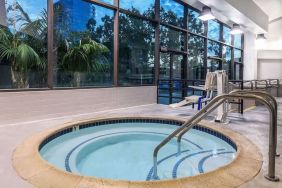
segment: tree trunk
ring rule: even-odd
[[[76,87],[80,87],[81,77],[81,76],[80,72],[74,72],[74,86]]]
[[[12,83],[12,88],[18,89],[19,88],[27,88],[29,87],[28,82],[27,74],[16,70],[15,70],[12,65],[11,69]]]

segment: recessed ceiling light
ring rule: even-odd
[[[203,21],[212,20],[210,19],[215,19],[215,16],[212,14],[211,9],[210,7],[204,6],[201,12],[199,17],[197,17]]]
[[[239,24],[233,24],[233,27],[231,31],[229,32],[233,35],[240,34],[244,33],[243,32]]]

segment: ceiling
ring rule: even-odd
[[[252,0],[269,16],[269,20],[270,22],[280,18],[282,19],[282,0]]]

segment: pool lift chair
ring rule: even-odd
[[[206,76],[205,85],[203,86],[189,86],[189,88],[205,91],[206,95],[204,96],[194,95],[187,97],[185,97],[185,99],[177,103],[176,103],[169,105],[172,108],[177,108],[188,105],[197,104],[198,104],[198,110],[200,110],[203,102],[204,103],[210,101],[213,97],[215,87],[216,77],[216,73],[212,72],[208,72]]]
[[[174,104],[168,105],[172,108],[176,108],[188,105],[197,104],[198,104],[198,110],[201,110],[202,106],[202,104],[211,101],[214,97],[214,93],[216,89],[217,95],[220,95],[229,93],[230,87],[228,79],[228,76],[225,70],[217,70],[219,71],[212,72],[208,72],[206,77],[205,84],[203,87],[197,86],[189,86],[189,88],[205,91],[207,95],[201,96],[193,95],[185,98],[184,100]],[[229,107],[228,102],[225,102],[217,108],[217,113],[214,121],[220,123],[228,123],[227,117],[229,109]]]

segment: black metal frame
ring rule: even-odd
[[[146,20],[152,22],[155,26],[155,74],[154,85],[157,85],[159,77],[160,57],[161,48],[160,43],[160,26],[164,26],[174,30],[179,31],[184,35],[184,51],[177,51],[178,53],[182,53],[184,58],[182,65],[182,79],[187,79],[188,75],[187,75],[188,51],[188,35],[194,35],[200,37],[204,39],[204,69],[206,74],[207,68],[207,59],[210,59],[212,57],[207,57],[207,46],[208,40],[218,43],[221,47],[221,62],[222,60],[222,45],[231,47],[232,53],[232,74],[234,71],[234,49],[241,50],[242,54],[242,65],[243,63],[243,58],[244,50],[243,48],[244,38],[242,34],[242,49],[234,47],[234,38],[232,35],[232,41],[231,45],[223,43],[223,26],[230,27],[224,23],[223,23],[218,20],[216,20],[220,25],[221,28],[220,33],[220,41],[215,40],[208,38],[207,34],[208,32],[208,26],[207,22],[204,22],[204,35],[202,35],[189,31],[188,24],[188,9],[193,9],[194,11],[201,12],[197,9],[180,0],[172,0],[183,5],[184,7],[184,11],[183,28],[170,24],[163,22],[160,17],[160,0],[155,0],[155,18],[148,18],[144,16],[133,13],[127,10],[123,9],[119,7],[119,0],[113,0],[115,5],[111,5],[97,0],[83,0],[112,10],[113,10],[115,15],[114,20],[114,45],[113,80],[113,87],[121,87],[118,81],[119,54],[119,13],[123,13],[134,17],[139,19]],[[47,84],[48,88],[7,89],[5,91],[24,91],[37,90],[58,89],[62,89],[60,88],[54,87],[53,75],[54,53],[54,36],[53,32],[54,26],[53,19],[54,15],[53,10],[53,0],[47,0],[48,14],[48,63]],[[81,87],[83,88],[63,88],[66,89],[82,89],[86,87]],[[92,87],[87,87],[88,88],[100,88],[94,86]],[[173,49],[169,49],[167,50],[173,51]],[[230,76],[234,79],[233,75]],[[0,91],[3,91],[1,88]]]

